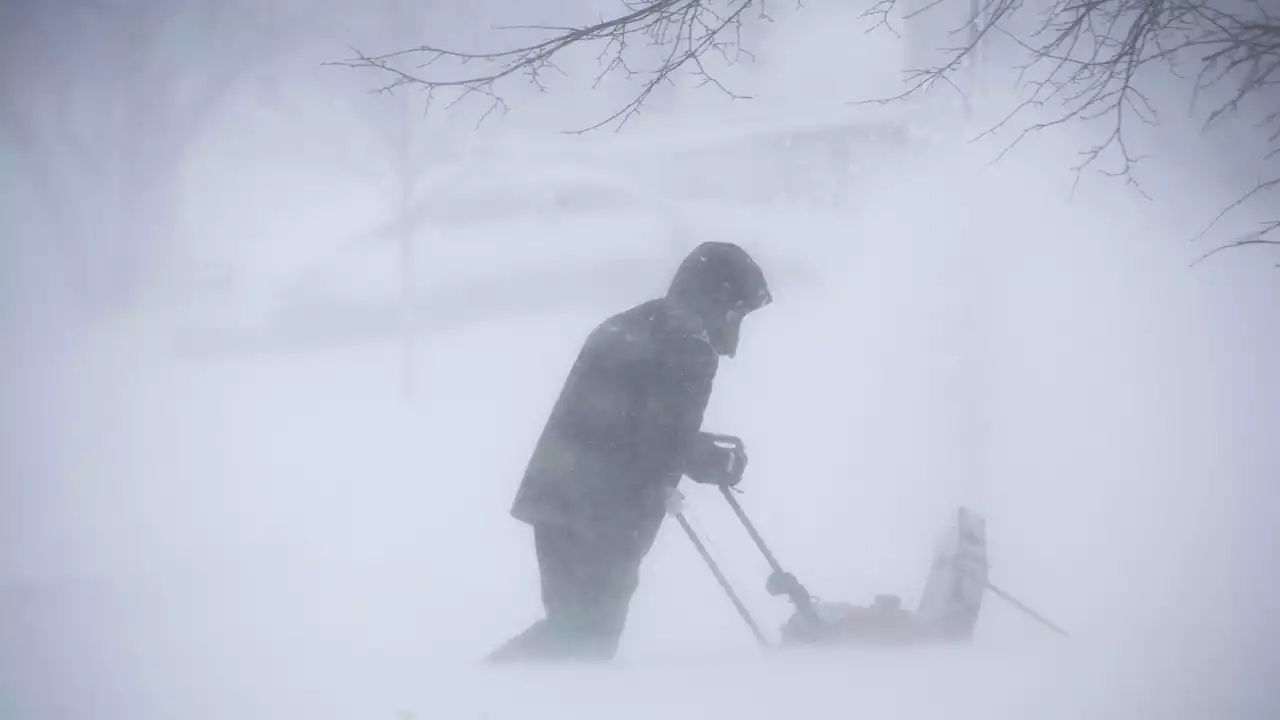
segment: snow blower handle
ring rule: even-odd
[[[821,623],[813,604],[813,598],[804,586],[791,574],[783,570],[776,558],[769,549],[733,495],[733,490],[727,486],[720,486],[721,492],[770,566],[772,573],[766,584],[767,591],[774,595],[785,595],[793,602],[801,616],[818,627]]]
[[[775,557],[764,542],[734,496],[731,487],[721,485],[720,491],[746,529],[752,539],[765,558],[773,573],[780,575],[786,574]]]
[[[673,510],[671,514],[675,517],[716,580],[748,627],[759,644],[763,647],[768,648],[769,642],[733,588],[692,527],[682,511]]]

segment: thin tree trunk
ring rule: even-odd
[[[416,392],[416,366],[417,358],[416,335],[416,321],[415,224],[412,217],[416,193],[417,169],[414,154],[414,120],[411,116],[411,104],[406,99],[399,115],[399,144],[397,160],[399,187],[397,214],[400,226],[400,248],[403,334],[402,341],[402,397],[407,402],[413,402]]]
[[[406,184],[398,213],[402,223],[402,233],[401,242],[403,335],[402,352],[402,391],[404,399],[408,402],[412,402],[415,394],[416,336],[415,290],[414,253],[414,234],[409,218],[411,200],[408,192],[410,188]]]

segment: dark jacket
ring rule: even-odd
[[[568,527],[585,536],[629,544],[632,537],[644,547],[637,550],[642,556],[665,515],[665,492],[680,482],[686,448],[699,431],[719,362],[698,316],[665,299],[652,300],[608,319],[590,334],[569,374],[531,458],[512,508],[512,516],[532,525],[550,524]]]

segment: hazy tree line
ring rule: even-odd
[[[239,0],[17,0],[0,4],[0,147],[9,179],[39,222],[30,237],[10,238],[11,242],[49,243],[56,252],[69,290],[89,313],[109,313],[135,305],[148,286],[167,271],[174,248],[173,212],[185,161],[212,128],[231,121],[244,103],[266,103],[291,113],[291,84],[354,41],[408,42],[426,30],[430,12],[456,12],[458,3],[394,0],[358,4],[333,0],[276,0],[268,3]],[[424,144],[407,111],[408,98],[375,98],[361,83],[331,75],[326,81],[345,90],[345,103],[335,111],[355,114],[370,141],[355,149],[340,142],[314,150],[352,174],[378,184],[393,207],[412,192]],[[299,111],[292,121],[306,127],[311,119]]]
[[[1273,161],[1280,153],[1280,10],[1264,0],[876,0],[864,13],[872,28],[905,37],[906,87],[901,95],[850,100],[885,103],[904,99],[945,86],[963,96],[975,92],[982,64],[1004,63],[995,74],[1002,79],[1012,73],[1022,95],[1019,103],[987,131],[1012,130],[1015,144],[1028,134],[1068,125],[1101,124],[1106,128],[1098,142],[1082,149],[1081,171],[1097,166],[1142,191],[1134,170],[1142,158],[1131,142],[1142,126],[1158,124],[1162,110],[1155,87],[1168,85],[1171,78],[1191,91],[1193,103],[1189,110],[1209,130],[1237,118],[1263,130],[1256,155]],[[454,97],[479,96],[490,101],[490,111],[507,107],[503,93],[512,82],[530,82],[541,87],[548,76],[564,71],[557,61],[576,46],[592,45],[600,56],[599,78],[615,72],[637,80],[637,93],[613,112],[574,132],[621,126],[642,110],[651,95],[684,73],[715,91],[734,96],[735,90],[721,80],[716,70],[751,55],[742,31],[752,23],[772,22],[768,0],[629,0],[595,22],[573,27],[521,27],[540,35],[484,51],[433,43],[410,44],[383,54],[358,53],[344,64],[378,71],[388,92],[407,87],[424,88],[430,98],[447,92]],[[1280,175],[1272,172],[1206,224],[1202,236],[1233,211],[1253,202],[1266,208],[1275,201]],[[1209,251],[1205,257],[1230,247],[1279,244],[1280,218],[1272,217]],[[988,50],[993,44],[1005,48],[999,55]]]
[[[491,109],[504,108],[514,89],[572,69],[557,62],[575,47],[591,46],[601,76],[628,76],[635,91],[615,108],[578,131],[622,125],[679,78],[696,81],[708,92],[735,93],[717,71],[751,56],[752,27],[771,22],[771,0],[637,0],[612,3],[555,3],[554,12],[594,10],[593,23],[497,30],[481,44],[452,33],[445,17],[486,12],[495,25],[503,22],[501,7],[447,0],[385,0],[356,4],[330,0],[118,0],[31,0],[0,3],[0,140],[7,170],[40,212],[40,239],[57,249],[70,288],[89,308],[127,308],[164,266],[171,227],[169,213],[183,163],[203,135],[235,98],[284,95],[301,57],[312,70],[327,60],[374,71],[346,74],[349,110],[367,117],[372,142],[344,156],[352,172],[375,174],[387,198],[388,214],[405,216],[424,191],[419,172],[433,150],[417,123],[422,103],[475,95]],[[907,74],[904,98],[942,85],[964,90],[976,56],[991,44],[1006,48],[998,59],[1021,81],[1023,102],[999,125],[1017,135],[1075,123],[1108,126],[1097,145],[1084,148],[1082,169],[1106,163],[1106,171],[1131,180],[1138,157],[1129,144],[1132,131],[1180,108],[1159,108],[1147,84],[1173,77],[1195,90],[1197,104],[1190,109],[1210,129],[1233,118],[1264,129],[1256,155],[1275,161],[1280,146],[1280,17],[1266,0],[906,0],[882,0],[865,11],[870,31],[900,33],[908,41],[930,13],[968,20],[936,39],[936,52],[903,56],[930,59]],[[1278,244],[1278,218],[1220,241],[1229,246]],[[1280,175],[1263,175],[1238,206],[1274,207]],[[411,255],[413,227],[401,227],[401,252]],[[849,42],[857,43],[862,30],[850,27]],[[421,91],[369,93],[376,89]]]

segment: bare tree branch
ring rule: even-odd
[[[1262,229],[1242,238],[1215,248],[1197,258],[1192,264],[1194,266],[1226,250],[1248,246],[1264,245],[1269,246],[1280,246],[1280,240],[1267,240],[1258,236],[1268,234],[1280,227],[1280,221],[1271,221],[1265,224]]]
[[[1197,264],[1225,249],[1247,245],[1270,244],[1280,244],[1280,241],[1265,239],[1268,235],[1280,229],[1280,220],[1271,220],[1263,223],[1260,228],[1237,238],[1234,242],[1219,246],[1199,257],[1193,264]],[[1280,177],[1267,180],[1260,180],[1253,189],[1243,195],[1222,210],[1193,240],[1199,240],[1206,236],[1208,232],[1229,214],[1259,195],[1273,190],[1280,185]]]
[[[972,63],[982,45],[994,37],[1013,44],[1026,60],[1015,66],[1021,102],[974,140],[1006,130],[1029,112],[1050,112],[1048,119],[1035,119],[1016,132],[1001,157],[1034,133],[1073,123],[1104,124],[1105,130],[1097,142],[1083,150],[1075,167],[1076,183],[1089,168],[1122,180],[1146,196],[1134,171],[1144,159],[1130,140],[1134,127],[1159,124],[1156,103],[1143,88],[1154,73],[1171,73],[1192,82],[1197,98],[1209,98],[1204,129],[1214,128],[1249,105],[1274,103],[1263,108],[1261,128],[1269,132],[1271,148],[1258,156],[1280,161],[1280,107],[1273,106],[1280,93],[1280,11],[1273,0],[976,0],[965,23],[948,34],[969,33],[954,47],[940,48],[945,59],[931,67],[909,68],[907,89],[895,96],[860,102],[887,104],[942,85],[965,95],[954,75]],[[384,93],[410,86],[425,90],[429,102],[437,92],[451,88],[459,93],[450,105],[475,94],[490,99],[488,114],[507,109],[497,86],[510,78],[523,78],[545,91],[544,77],[561,69],[555,63],[574,45],[599,45],[597,84],[611,74],[643,79],[635,97],[608,117],[573,133],[626,124],[659,86],[673,81],[674,73],[685,71],[732,97],[740,97],[718,80],[707,65],[708,52],[731,64],[750,54],[741,47],[739,33],[748,9],[759,9],[758,19],[767,19],[763,0],[622,0],[619,14],[582,27],[526,26],[517,29],[545,33],[542,39],[497,52],[464,52],[426,44],[375,56],[355,50],[355,58],[329,64],[374,70],[390,80],[378,89]],[[937,9],[947,0],[923,0],[915,9],[903,9],[897,0],[877,0],[862,17],[896,34],[894,19],[908,21]],[[1280,188],[1280,171],[1224,210],[1223,216]],[[1255,245],[1279,227],[1274,221],[1236,240]],[[657,60],[645,65],[631,52],[637,47],[662,50]],[[448,76],[444,67],[462,67],[484,62],[486,71]],[[1032,28],[1025,32],[1017,21],[1029,16]]]
[[[734,99],[745,99],[722,83],[704,61],[709,53],[731,64],[752,56],[742,47],[740,32],[745,13],[754,6],[760,9],[759,19],[766,19],[762,0],[624,0],[622,14],[582,27],[532,26],[505,26],[499,30],[534,30],[549,34],[540,41],[497,52],[467,52],[426,45],[373,56],[352,48],[356,57],[327,64],[355,68],[373,69],[391,78],[377,90],[385,93],[411,86],[425,90],[429,104],[440,90],[455,89],[458,93],[449,106],[476,94],[491,100],[485,116],[508,108],[497,86],[510,78],[521,77],[544,91],[547,73],[564,73],[555,63],[565,50],[578,45],[600,45],[598,60],[600,70],[594,79],[595,86],[612,73],[643,80],[635,97],[603,120],[569,133],[580,134],[611,125],[620,128],[637,113],[659,85],[672,83],[674,75],[683,70]],[[450,77],[434,77],[423,73],[451,62],[455,67],[483,61],[493,69]],[[645,67],[634,60],[633,48],[662,48],[658,62]]]
[[[1158,124],[1159,118],[1155,104],[1141,87],[1157,71],[1191,79],[1197,97],[1215,97],[1203,123],[1206,130],[1239,113],[1247,102],[1274,103],[1280,86],[1280,15],[1269,0],[1048,0],[1040,4],[1031,32],[1018,32],[1012,20],[1030,11],[1027,0],[987,0],[969,21],[981,30],[960,47],[945,49],[946,60],[932,67],[912,70],[910,87],[899,95],[866,102],[885,103],[901,100],[948,80],[991,33],[1012,42],[1026,59],[1015,68],[1023,98],[1009,113],[973,139],[991,136],[1009,127],[1028,111],[1048,109],[1055,114],[1022,127],[997,158],[1004,156],[1032,134],[1070,123],[1108,122],[1109,129],[1100,141],[1081,152],[1081,161],[1073,168],[1077,174],[1111,160],[1111,166],[1096,168],[1103,174],[1121,179],[1146,196],[1133,171],[1144,158],[1133,151],[1129,138],[1133,126]],[[895,0],[881,0],[864,14],[884,27],[895,12],[905,17],[931,10],[940,0],[934,0],[919,11],[900,11]],[[1265,107],[1260,127],[1270,130],[1271,151],[1259,154],[1271,159],[1280,157],[1280,107]],[[1224,216],[1280,186],[1280,172],[1231,204],[1209,225],[1215,227]],[[1280,227],[1280,221],[1267,223],[1224,247],[1263,244],[1263,237]]]

